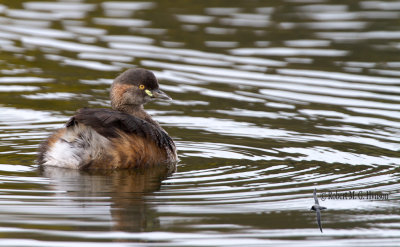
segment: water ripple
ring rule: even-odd
[[[336,3],[332,1],[288,0],[274,3],[247,1],[214,4],[158,1],[142,2],[105,1],[85,3],[81,1],[3,3],[0,7],[0,91],[1,95],[0,110],[0,211],[2,215],[0,231],[4,236],[0,246],[73,246],[82,243],[88,246],[126,246],[127,242],[140,246],[372,246],[393,246],[398,242],[399,158],[400,102],[398,49],[400,33],[398,29],[399,5],[396,1],[361,1]],[[153,71],[160,82],[160,88],[168,93],[175,101],[150,103],[145,107],[175,140],[180,161],[174,174],[161,169],[138,171],[75,171],[60,169],[42,169],[34,164],[37,147],[52,131],[63,126],[76,109],[83,107],[109,107],[109,87],[116,75],[130,67],[144,67]],[[345,200],[322,198],[323,194],[352,192],[357,193],[388,193],[387,200],[358,198]],[[320,203],[328,208],[322,215],[324,236],[331,240],[322,239],[310,207],[314,203],[312,192],[317,187]]]

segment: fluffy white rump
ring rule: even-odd
[[[48,150],[45,155],[43,165],[48,166],[53,166],[67,168],[78,169],[87,164],[92,160],[97,158],[104,154],[110,145],[110,141],[96,132],[91,128],[81,124],[78,124],[73,127],[67,129],[66,133],[59,138]]]

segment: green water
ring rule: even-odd
[[[123,2],[86,0],[47,2],[3,1],[0,6],[0,246],[144,246],[397,246],[400,239],[399,209],[400,117],[400,55],[400,4],[395,1],[331,1],[327,0],[247,1],[183,1]],[[175,172],[169,175],[165,170],[83,172],[59,169],[41,169],[34,164],[38,145],[54,130],[60,127],[81,107],[109,107],[109,85],[118,74],[130,67],[143,67],[156,73],[162,88],[175,101],[150,103],[145,107],[176,141],[180,161]],[[319,230],[314,212],[309,210],[313,203],[313,188],[317,188],[320,204],[329,208],[322,213],[323,234]],[[340,195],[346,192],[357,194],[375,193],[389,195],[381,200],[361,198],[329,198],[323,196],[337,191]]]

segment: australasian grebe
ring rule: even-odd
[[[75,115],[69,119],[64,128],[58,130],[49,137],[39,148],[38,163],[45,166],[53,166],[78,169],[108,169],[141,167],[162,164],[174,164],[177,160],[175,144],[164,129],[144,111],[143,104],[155,99],[162,99],[171,100],[169,96],[160,90],[157,80],[153,73],[144,69],[136,68],[127,70],[117,77],[112,84],[110,93],[112,109],[91,109],[87,108],[79,109]]]

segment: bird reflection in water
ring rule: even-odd
[[[54,167],[49,166],[45,167],[40,167],[40,173],[51,180],[50,186],[52,190],[57,191],[56,196],[65,197],[64,193],[71,199],[66,206],[84,208],[85,213],[104,218],[105,214],[98,215],[99,205],[104,208],[99,212],[105,212],[109,211],[112,222],[112,230],[117,231],[140,232],[153,230],[159,226],[159,221],[153,208],[146,201],[146,195],[153,192],[160,190],[161,182],[175,171],[175,166],[158,166],[151,169],[100,170],[88,170],[84,171]],[[78,230],[93,230],[88,226],[80,226]]]

